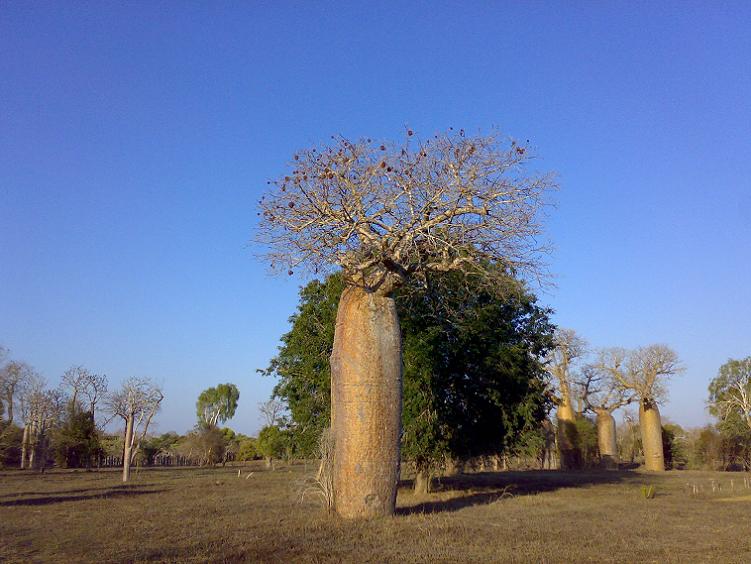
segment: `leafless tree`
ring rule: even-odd
[[[284,406],[283,402],[276,398],[272,398],[267,401],[258,403],[258,408],[261,415],[266,426],[270,426],[277,425],[284,410]]]
[[[572,329],[558,328],[554,336],[555,345],[546,359],[547,371],[551,376],[557,389],[557,399],[558,441],[561,468],[565,470],[578,468],[581,464],[581,456],[576,444],[575,414],[573,406],[574,389],[574,376],[573,371],[576,365],[587,352],[587,342]]]
[[[61,380],[63,385],[71,389],[71,405],[73,409],[86,409],[93,417],[95,413],[96,405],[106,393],[107,389],[107,376],[93,373],[81,365],[69,368],[64,374]],[[86,406],[82,406],[85,400]]]
[[[34,370],[26,363],[15,361],[10,361],[0,369],[0,402],[2,402],[7,418],[7,423],[12,423],[14,419],[14,407],[18,400],[17,396],[20,390],[31,377]]]
[[[625,375],[628,354],[626,350],[617,348],[599,350],[596,360],[583,368],[577,383],[579,394],[587,410],[595,413],[598,436],[598,444],[602,463],[608,467],[616,467],[618,462],[618,452],[616,438],[616,425],[613,415],[614,411],[631,403],[636,400],[636,394],[632,391],[625,389],[621,383]]]
[[[339,265],[348,285],[340,301],[332,360],[332,433],[335,452],[334,483],[337,513],[349,517],[393,514],[398,477],[401,398],[401,340],[392,291],[409,281],[421,281],[429,271],[459,271],[486,281],[492,289],[500,275],[511,270],[540,278],[542,271],[540,257],[546,246],[539,241],[545,193],[555,186],[551,176],[530,174],[524,169],[531,157],[527,147],[501,138],[499,134],[468,136],[462,131],[450,131],[422,140],[409,129],[401,144],[334,138],[331,147],[305,149],[294,155],[289,172],[277,180],[259,202],[261,217],[257,240],[270,248],[266,258],[274,269],[290,273],[301,267],[317,273]]]
[[[24,417],[24,431],[22,441],[21,468],[35,468],[44,470],[46,464],[49,439],[49,431],[59,422],[62,415],[66,399],[60,389],[45,389],[43,379],[33,376],[24,392],[21,404],[21,410]]]
[[[125,423],[123,465],[123,482],[128,482],[130,475],[130,467],[136,456],[153,418],[158,411],[164,396],[160,387],[148,378],[130,378],[124,382],[120,390],[108,395],[106,401],[108,411],[114,416],[120,417]]]
[[[639,413],[640,426],[646,470],[664,471],[665,467],[662,440],[662,427],[658,404],[664,400],[667,394],[665,385],[668,378],[682,371],[677,354],[665,345],[656,344],[636,349],[629,354],[627,366],[622,373],[613,373],[624,389],[633,391],[639,399],[640,406]]]

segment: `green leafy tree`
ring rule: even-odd
[[[286,448],[286,438],[284,432],[276,425],[264,427],[259,433],[256,443],[258,451],[265,459],[267,467],[273,468],[273,460],[280,458],[284,455]]]
[[[539,427],[550,406],[545,394],[545,372],[540,360],[552,344],[553,327],[549,319],[549,310],[540,307],[521,283],[507,276],[504,300],[467,277],[454,273],[427,276],[425,286],[403,288],[396,300],[402,333],[404,374],[402,455],[413,462],[421,473],[429,475],[447,456],[464,458],[476,455],[498,453],[504,448],[513,448],[521,432]],[[296,314],[291,318],[292,330],[283,337],[279,353],[263,373],[279,377],[274,393],[286,401],[290,412],[292,441],[304,456],[312,455],[321,432],[330,422],[330,372],[328,358],[331,353],[338,298],[343,288],[341,277],[335,273],[323,282],[314,281],[301,290],[301,301]]]
[[[239,461],[250,461],[262,457],[258,450],[257,440],[250,437],[245,437],[240,442],[236,459]]]
[[[57,465],[67,468],[79,468],[83,467],[90,468],[92,464],[103,452],[100,442],[100,434],[95,424],[92,413],[76,409],[70,409],[64,421],[55,431],[52,438],[52,449]]]
[[[338,303],[344,286],[341,274],[333,274],[323,282],[314,280],[301,289],[297,312],[289,319],[292,329],[282,337],[278,354],[271,360],[269,367],[261,372],[266,375],[276,376],[279,381],[272,394],[284,400],[288,407],[291,419],[289,430],[293,444],[301,456],[310,457],[314,455],[318,439],[323,429],[330,424],[331,386],[330,356],[332,351]]]
[[[210,428],[216,428],[219,423],[223,423],[232,418],[236,411],[240,394],[238,389],[234,384],[228,383],[206,389],[200,395],[196,404],[197,414],[200,425]]]
[[[751,357],[739,360],[729,360],[720,367],[718,374],[709,385],[709,407],[710,413],[718,418],[718,423],[717,427],[721,435],[724,466],[736,465],[747,469],[751,468]]]
[[[685,469],[689,462],[689,449],[687,436],[683,428],[676,424],[667,423],[662,427],[663,435],[663,449],[665,456],[665,464],[667,469]]]

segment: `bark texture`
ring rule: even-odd
[[[418,495],[427,495],[430,491],[431,477],[428,471],[422,471],[418,470],[415,477],[414,486],[414,493]]]
[[[662,430],[660,414],[656,403],[651,400],[642,400],[640,403],[640,424],[645,463],[645,469],[651,471],[656,471],[660,472],[665,471],[665,467],[662,438]]]
[[[616,438],[616,423],[614,418],[610,412],[606,410],[597,410],[596,415],[596,421],[598,437],[598,444],[601,462],[605,468],[617,468],[619,460],[618,456]]]
[[[375,517],[394,513],[399,472],[399,453],[401,429],[402,389],[401,337],[395,304],[392,298],[379,295],[354,287],[344,289],[338,308],[333,350],[331,358],[332,389],[332,430],[334,442],[334,459],[333,478],[335,511],[345,518]]]
[[[571,406],[567,403],[564,403],[559,406],[557,411],[558,429],[558,444],[560,455],[560,469],[565,470],[579,469],[581,465],[580,454],[578,446],[577,433],[575,422],[575,415]]]

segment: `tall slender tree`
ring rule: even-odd
[[[125,425],[124,436],[123,463],[123,472],[122,481],[127,482],[130,477],[130,468],[138,453],[140,445],[143,440],[154,417],[158,411],[164,396],[160,387],[150,379],[133,377],[125,381],[120,389],[109,395],[106,400],[108,411],[115,417],[120,417]]]
[[[344,517],[367,517],[394,513],[399,471],[399,446],[402,399],[401,335],[393,292],[411,279],[423,280],[430,271],[455,271],[469,274],[493,284],[495,270],[486,267],[495,264],[539,274],[540,211],[546,191],[554,186],[550,176],[525,173],[524,166],[530,156],[527,147],[503,140],[499,135],[467,136],[463,130],[444,133],[421,141],[410,129],[400,145],[338,138],[323,150],[312,148],[295,154],[288,172],[272,184],[273,188],[261,198],[259,241],[271,247],[266,257],[274,267],[291,272],[301,266],[315,271],[337,265],[343,270],[346,288],[339,302],[333,351],[331,356],[335,510]]]

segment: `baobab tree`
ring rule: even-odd
[[[295,154],[288,170],[260,200],[258,241],[270,247],[266,257],[273,269],[292,273],[300,267],[318,273],[339,266],[347,284],[339,302],[331,363],[332,387],[331,427],[334,444],[335,510],[344,517],[364,517],[390,514],[394,511],[399,468],[402,372],[400,327],[392,292],[409,281],[421,281],[429,271],[458,271],[493,284],[499,274],[507,271],[540,275],[541,210],[546,191],[554,186],[551,176],[526,173],[524,166],[530,159],[529,149],[512,141],[505,143],[498,134],[470,136],[452,130],[421,141],[409,129],[401,145],[334,137],[331,147],[306,149]]]
[[[558,392],[557,403],[557,428],[560,465],[563,470],[575,469],[581,466],[581,454],[578,447],[576,424],[576,414],[573,406],[574,366],[586,354],[587,342],[571,329],[558,328],[554,336],[555,345],[548,356],[546,366],[555,383]]]
[[[616,437],[616,424],[613,415],[614,411],[631,403],[636,399],[635,394],[623,387],[622,382],[625,376],[627,357],[627,351],[618,348],[600,350],[596,361],[584,367],[578,385],[580,389],[580,396],[586,408],[595,414],[601,463],[606,467],[616,467],[619,461]]]
[[[121,389],[109,395],[106,400],[108,411],[114,416],[120,417],[123,421],[125,426],[124,436],[123,473],[122,482],[128,482],[130,475],[130,467],[136,456],[153,418],[158,411],[164,396],[160,387],[148,378],[134,378],[127,379],[123,384]]]
[[[662,436],[662,427],[658,404],[664,400],[667,394],[665,384],[667,378],[682,371],[677,355],[674,351],[665,345],[656,344],[636,349],[629,353],[627,368],[622,374],[613,373],[623,387],[634,392],[639,401],[639,421],[646,469],[653,471],[665,471],[665,466]]]

